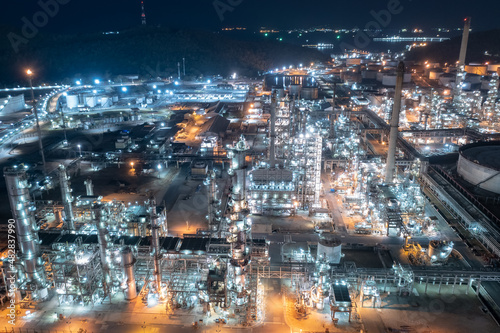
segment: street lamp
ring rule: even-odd
[[[161,174],[162,166],[160,163],[157,165],[158,173],[158,178],[161,178]]]
[[[43,147],[41,131],[39,123],[39,119],[38,115],[36,102],[34,96],[34,92],[33,88],[32,79],[34,73],[29,69],[27,69],[26,74],[28,75],[30,86],[32,102],[33,102],[33,111],[35,116],[36,122],[37,133],[38,135],[39,147],[42,159],[43,168],[44,174],[46,171],[46,164]]]
[[[81,158],[82,157],[81,146],[79,143],[77,146],[79,150],[79,154]]]

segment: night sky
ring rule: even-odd
[[[388,3],[396,0],[363,0],[359,1],[313,0],[304,1],[266,0],[144,0],[145,4],[148,24],[180,28],[189,28],[209,30],[218,30],[223,27],[241,26],[253,29],[263,26],[278,28],[302,28],[326,25],[348,28],[356,26],[363,27],[371,20],[370,11],[378,11],[387,8]],[[400,14],[393,15],[388,28],[402,28],[459,27],[464,16],[472,16],[472,27],[477,30],[500,28],[500,2],[491,0],[487,1],[479,0],[473,2],[465,0],[450,1],[446,0],[400,0],[400,4],[403,8]],[[61,5],[58,13],[43,27],[43,31],[62,33],[108,31],[124,29],[140,24],[140,0],[59,0],[68,4]],[[21,27],[23,16],[31,21],[35,13],[41,9],[37,0],[10,0],[3,2],[3,8],[0,13],[0,24],[10,27]],[[217,2],[221,4],[233,3],[232,11],[226,11],[221,20],[214,7]],[[57,0],[40,0],[45,3]]]

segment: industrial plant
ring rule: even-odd
[[[213,76],[187,80],[180,70],[177,78],[146,79],[132,75],[105,79],[76,80],[74,84],[47,88],[33,87],[29,72],[31,100],[22,95],[0,99],[0,152],[10,158],[3,164],[5,210],[9,220],[2,230],[9,237],[1,246],[2,320],[15,320],[19,326],[0,325],[6,332],[31,331],[103,332],[119,326],[125,331],[164,332],[190,331],[219,332],[234,329],[251,332],[375,332],[378,327],[370,316],[378,316],[382,332],[403,332],[460,331],[469,311],[481,319],[476,332],[495,332],[500,322],[500,157],[500,103],[498,93],[500,64],[469,64],[465,63],[471,18],[464,20],[462,45],[457,64],[419,63],[405,60],[403,53],[374,53],[355,50],[333,55],[331,62],[270,69],[257,78]],[[146,24],[145,9],[141,1],[141,23]],[[451,323],[439,323],[449,314]]]

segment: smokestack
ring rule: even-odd
[[[276,135],[275,134],[276,112],[276,106],[277,102],[276,97],[276,92],[273,92],[271,96],[271,102],[270,133],[270,138],[269,159],[270,163],[269,161],[271,167],[274,168],[276,163],[275,160],[275,139]]]
[[[460,51],[458,67],[460,68],[463,66],[465,66],[466,54],[468,42],[470,27],[471,19],[472,18],[468,17],[464,19],[464,28],[462,38],[461,47]]]
[[[396,148],[398,133],[399,119],[401,107],[402,89],[405,67],[403,62],[400,62],[397,69],[397,77],[396,81],[394,102],[393,107],[390,124],[390,128],[389,143],[387,160],[385,178],[385,183],[392,183],[395,169],[395,158]]]
[[[66,171],[64,166],[60,164],[59,169],[60,185],[63,204],[64,205],[65,219],[65,225],[68,230],[73,231],[75,230],[74,219],[72,208],[72,204],[73,198],[71,194],[72,191],[70,187]]]

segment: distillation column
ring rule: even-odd
[[[277,106],[276,93],[274,90],[271,96],[271,102],[270,129],[270,140],[269,159],[269,163],[271,168],[275,168],[276,167],[275,156],[275,146],[276,134],[275,130],[276,118],[276,108]]]
[[[207,216],[209,228],[211,232],[221,231],[220,223],[221,219],[220,201],[218,198],[218,193],[216,179],[216,172],[212,171],[208,173],[206,180],[205,179],[204,183],[210,189],[207,191],[208,205],[208,212]]]
[[[159,239],[159,231],[160,227],[159,222],[159,218],[156,211],[156,203],[154,198],[150,198],[149,207],[150,211],[151,229],[151,233],[152,239],[151,243],[152,249],[152,253],[154,264],[154,272],[156,288],[158,293],[161,299],[163,297],[162,293],[161,282],[161,270],[160,259],[161,257]]]
[[[18,273],[18,278],[27,283],[26,290],[37,291],[41,292],[38,294],[31,294],[32,298],[47,298],[47,286],[45,272],[40,255],[39,242],[36,223],[34,213],[35,207],[30,197],[28,180],[25,170],[20,167],[5,167],[4,174],[12,215],[15,222],[15,229],[19,250],[17,254],[23,269],[24,276]]]
[[[394,177],[395,165],[395,157],[397,145],[398,132],[399,122],[399,118],[401,107],[401,101],[402,89],[405,67],[403,62],[400,62],[397,69],[397,76],[396,81],[394,102],[393,107],[390,124],[390,130],[388,152],[386,168],[385,177],[385,183],[392,183]]]
[[[91,178],[89,177],[84,182],[86,190],[86,195],[89,196],[93,196],[94,194],[94,186]]]
[[[74,231],[75,229],[73,212],[72,208],[72,204],[73,198],[71,194],[72,191],[70,187],[68,178],[65,167],[61,164],[59,167],[59,176],[61,192],[65,215],[65,219],[64,219],[67,230]]]
[[[98,241],[99,245],[101,266],[103,277],[102,281],[104,293],[104,297],[109,296],[111,301],[111,294],[109,289],[109,285],[111,280],[110,275],[110,268],[108,262],[107,254],[108,242],[108,231],[106,227],[106,224],[102,216],[102,211],[103,207],[100,205],[95,205],[93,209],[94,213],[94,219],[98,232]]]
[[[247,274],[247,267],[250,262],[250,252],[246,241],[251,238],[251,224],[246,217],[248,212],[245,194],[247,170],[246,161],[247,152],[249,148],[243,136],[241,136],[241,140],[232,147],[228,149],[229,157],[231,160],[231,168],[229,173],[232,177],[232,187],[231,200],[229,204],[232,209],[230,217],[231,221],[229,227],[230,236],[228,237],[228,241],[231,245],[230,263],[228,268],[227,283],[227,287],[232,300],[234,300],[236,306],[246,304],[251,291],[247,288],[248,282],[245,275]]]
[[[136,261],[131,250],[130,246],[126,246],[121,249],[121,255],[124,272],[124,281],[126,286],[125,291],[125,296],[126,300],[131,300],[137,298],[137,293],[135,277],[134,269],[134,265]]]

